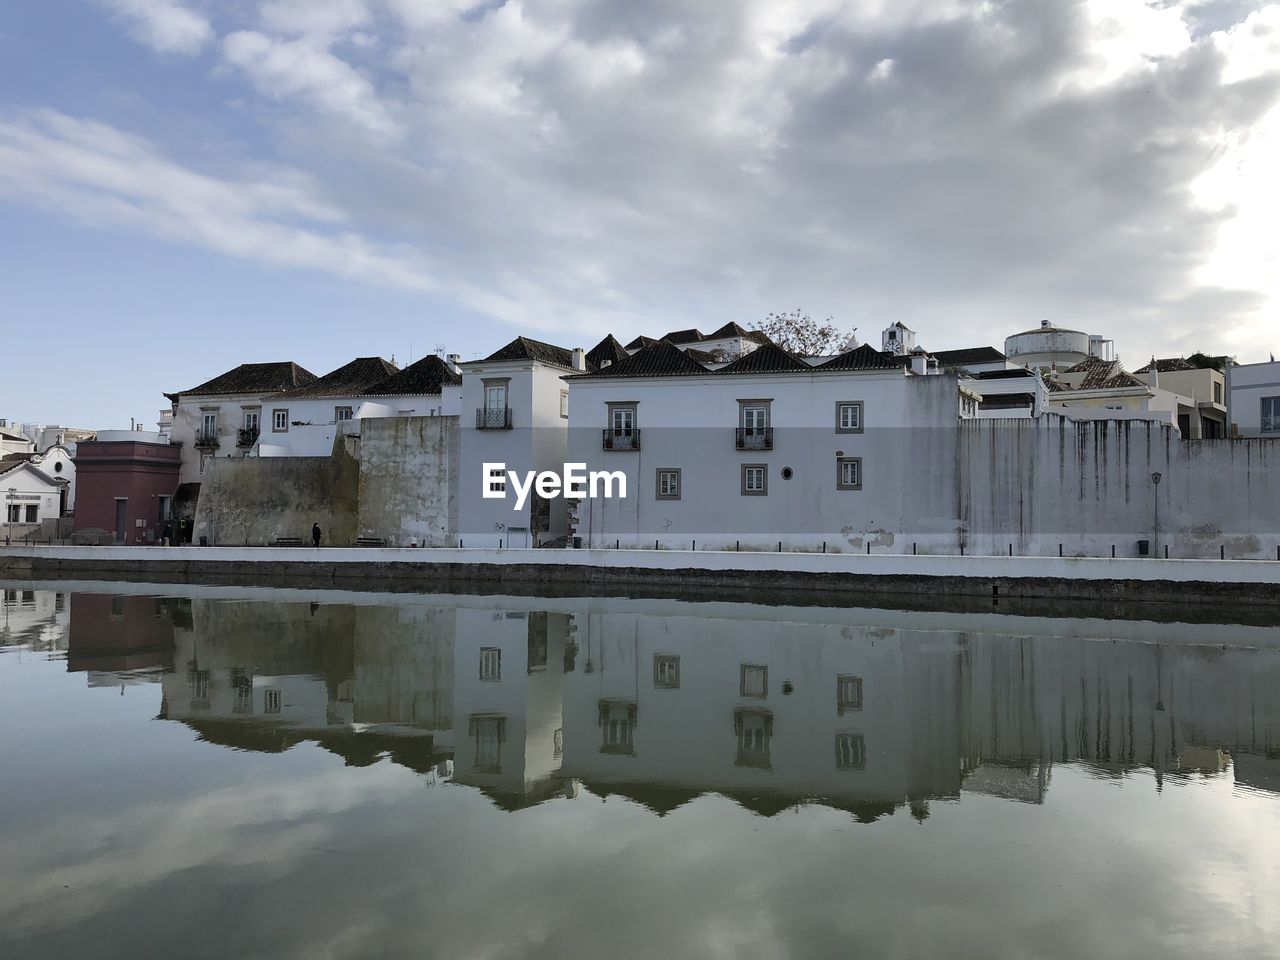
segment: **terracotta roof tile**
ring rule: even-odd
[[[363,394],[369,388],[381,383],[398,372],[396,367],[379,357],[358,358],[304,386],[273,394],[272,400],[299,399],[316,399],[357,396]]]
[[[364,396],[381,396],[440,395],[444,385],[460,385],[462,377],[451,370],[445,361],[435,354],[424,357],[364,391]]]
[[[770,342],[744,354],[715,372],[719,374],[742,374],[797,371],[811,372],[814,368],[793,354]]]
[[[241,394],[262,395],[307,385],[317,380],[317,376],[292,361],[242,364],[193,388],[175,393],[165,394],[172,399],[182,396],[212,396]]]
[[[573,368],[572,350],[521,336],[517,338],[479,362],[498,362],[528,360],[536,361],[569,369]]]
[[[642,349],[625,359],[597,371],[578,375],[573,378],[610,378],[683,376],[705,374],[711,372],[674,344],[664,340]]]
[[[866,343],[856,348],[837,355],[815,368],[821,370],[890,370],[901,369],[902,363],[899,357],[876,350]]]

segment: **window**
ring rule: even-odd
[[[841,401],[836,404],[836,433],[863,433],[863,403],[859,401]]]
[[[741,469],[741,496],[762,496],[767,495],[767,464],[742,464]]]
[[[609,404],[609,419],[610,429],[614,436],[623,437],[629,437],[634,431],[636,419],[636,406],[629,404]]]
[[[172,501],[172,497],[162,495],[157,497],[157,516],[158,522],[163,523],[172,519],[172,511],[171,507]]]
[[[834,747],[835,753],[835,762],[837,770],[861,770],[865,768],[866,757],[865,744],[863,735],[859,733],[842,732],[835,735]]]
[[[741,664],[740,669],[740,697],[762,699],[767,698],[767,666],[748,664]]]
[[[740,425],[748,434],[763,433],[764,429],[769,425],[771,401],[767,400],[739,400],[740,412]]]
[[[353,419],[353,409],[349,406],[339,406],[335,408],[335,414],[334,418],[336,423],[339,423]]]
[[[505,717],[477,715],[469,719],[469,736],[474,740],[473,769],[479,772],[501,773],[501,751],[505,736]]]
[[[1261,432],[1280,432],[1280,397],[1263,397],[1261,401]]]
[[[560,414],[561,418],[568,419],[569,414],[568,409],[568,404],[569,394],[567,390],[560,390]]]
[[[549,655],[548,625],[548,614],[544,611],[536,611],[529,614],[527,629],[527,674],[547,670]]]
[[[39,509],[38,505],[30,504],[25,506],[25,522],[30,524],[38,522],[38,513]]]
[[[862,490],[861,458],[842,457],[837,459],[837,490]]]
[[[264,692],[264,713],[271,714],[280,714],[282,705],[282,692],[278,689],[266,689]]]
[[[842,675],[837,677],[837,711],[841,715],[847,711],[860,711],[862,707],[863,682],[861,677],[849,675]]]
[[[601,753],[634,755],[633,735],[637,717],[637,704],[633,701],[613,701],[601,700],[599,704],[599,724],[602,730],[602,738]]]
[[[771,769],[770,747],[773,723],[772,713],[765,710],[737,710],[734,715],[735,732],[737,739],[736,765],[764,769]]]
[[[12,504],[7,507],[7,522],[12,523],[20,522],[21,516],[21,506]]]
[[[679,500],[681,496],[681,470],[677,468],[658,468],[656,472],[656,499],[663,500]]]
[[[497,682],[501,680],[501,648],[481,647],[480,655],[479,680],[486,682]]]
[[[207,436],[212,436],[216,434],[217,430],[217,412],[207,412],[203,414],[202,423],[202,432]]]
[[[287,409],[273,409],[273,424],[272,428],[273,432],[287,432],[289,428],[289,414]]]
[[[1222,404],[1223,400],[1223,384],[1218,382],[1214,382],[1213,387],[1213,403]]]
[[[486,411],[502,411],[507,407],[508,385],[510,380],[503,380],[484,381],[484,407]]]
[[[260,422],[260,411],[244,411],[244,422],[243,426],[244,430],[251,432],[255,432],[259,430]]]
[[[678,689],[680,685],[679,680],[679,671],[680,657],[671,655],[654,655],[654,688],[659,689]]]

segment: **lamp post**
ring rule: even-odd
[[[1159,556],[1159,547],[1158,543],[1159,533],[1158,487],[1162,477],[1161,472],[1152,472],[1151,477],[1153,485],[1153,502],[1154,512],[1153,535],[1153,554],[1157,559]]]

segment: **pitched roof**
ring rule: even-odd
[[[193,388],[175,393],[165,394],[173,400],[181,396],[209,396],[243,394],[262,395],[307,385],[317,380],[317,376],[291,360],[286,362],[250,363],[242,364]]]
[[[694,343],[706,339],[702,333],[694,327],[688,329],[669,332],[662,339],[678,345],[683,344]]]
[[[971,378],[977,380],[986,380],[1020,378],[1028,378],[1038,376],[1034,372],[1025,368],[1017,368],[992,371],[987,371],[970,374]]]
[[[858,347],[842,353],[819,365],[816,369],[825,370],[894,370],[902,368],[901,360],[893,355],[876,350],[866,343]]]
[[[674,344],[664,340],[639,350],[625,359],[594,372],[579,374],[574,378],[655,377],[693,375],[709,373],[707,369]]]
[[[991,346],[982,346],[952,350],[931,352],[931,356],[938,360],[939,364],[945,367],[954,366],[963,366],[967,364],[1002,362],[1007,359],[1003,353]]]
[[[462,377],[449,368],[447,363],[438,356],[431,354],[417,361],[364,391],[364,396],[440,395],[444,385],[460,385]]]
[[[653,338],[642,335],[635,338],[625,346],[627,350],[637,350],[654,344],[660,342]]]
[[[573,369],[573,359],[572,350],[543,342],[520,336],[479,362],[496,362],[530,360]]]
[[[627,358],[629,354],[619,341],[611,335],[608,336],[585,354],[585,359],[592,368],[598,368],[607,362],[614,363]]]
[[[752,331],[747,330],[735,322],[731,321],[710,334],[705,335],[702,339],[709,340],[723,339],[733,337],[748,337]]]
[[[275,400],[296,399],[314,399],[358,396],[374,385],[381,383],[398,372],[395,366],[379,357],[360,357],[305,385],[272,395]]]
[[[1159,373],[1199,369],[1195,365],[1183,358],[1154,359],[1155,369]],[[1151,373],[1152,363],[1150,362],[1134,372],[1139,373]]]
[[[0,466],[0,477],[6,476],[24,467],[33,474],[50,485],[68,484],[70,482],[63,478],[57,478],[50,476],[26,460],[12,461],[7,459]]]
[[[1094,357],[1078,362],[1063,373],[1085,373],[1084,378],[1075,389],[1080,390],[1109,389],[1119,389],[1129,387],[1147,387],[1145,383],[1123,370],[1118,361],[1110,361]]]
[[[811,372],[814,368],[788,351],[770,342],[742,355],[730,363],[716,371],[717,374],[739,374],[802,371]]]

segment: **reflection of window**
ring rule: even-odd
[[[264,692],[264,713],[271,714],[280,714],[282,705],[282,692],[278,689],[266,689]]]
[[[862,709],[863,682],[861,677],[846,675],[837,676],[837,707],[840,714],[850,710],[855,711]]]
[[[761,665],[741,664],[740,669],[740,693],[741,697],[762,698],[767,698],[767,667]]]
[[[480,652],[479,680],[487,682],[496,682],[501,680],[501,648],[483,647]]]
[[[680,657],[671,655],[654,655],[654,687],[660,689],[679,689],[679,671]]]
[[[637,717],[637,704],[633,701],[619,701],[601,700],[598,705],[599,715],[599,724],[602,729],[602,740],[601,753],[608,753],[630,755],[634,754],[633,733]]]
[[[745,709],[735,711],[734,718],[735,731],[737,738],[737,748],[736,765],[767,769],[771,768],[770,743],[773,730],[773,718],[770,711]]]
[[[563,755],[563,728],[554,731],[553,736],[553,759],[561,759]]]
[[[124,613],[124,596],[111,596],[111,604],[109,617],[113,620],[118,620],[123,619]]]
[[[473,768],[476,772],[501,773],[501,753],[505,735],[505,717],[477,715],[470,718],[468,733],[474,742]]]
[[[188,679],[193,703],[207,704],[209,697],[210,670],[189,670]]]
[[[231,672],[231,682],[234,696],[233,713],[253,713],[253,687],[252,680],[243,668],[233,668]]]
[[[836,770],[860,770],[865,768],[866,756],[864,737],[861,733],[836,733],[834,742]]]

